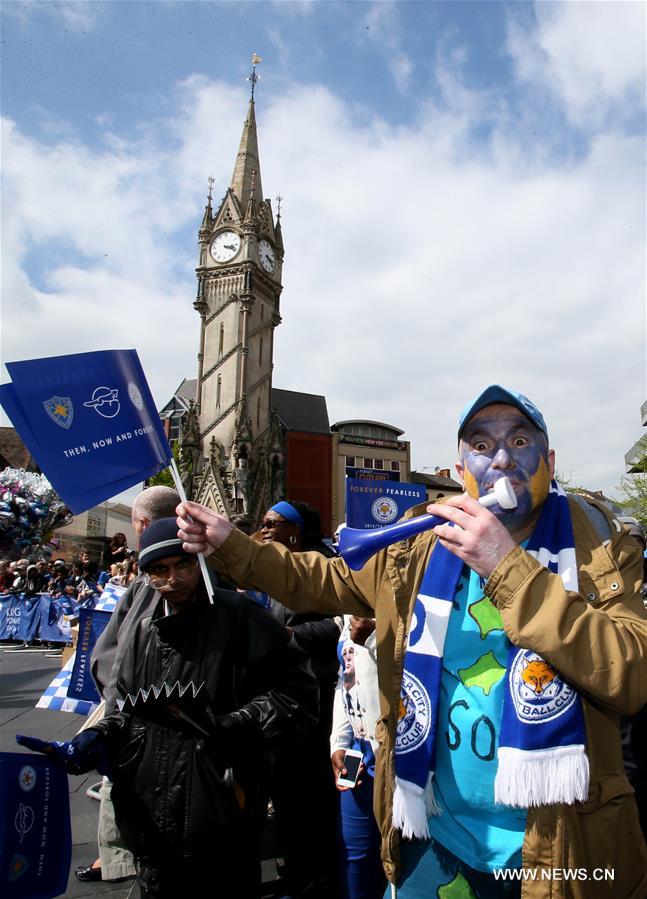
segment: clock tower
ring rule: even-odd
[[[261,60],[254,55],[251,76],[252,91],[230,185],[215,214],[212,205],[213,179],[209,179],[209,194],[198,236],[199,254],[195,308],[201,319],[196,399],[181,441],[183,466],[192,495],[197,500],[227,515],[246,514],[254,524],[269,505],[282,495],[283,452],[280,430],[271,410],[271,389],[274,328],[281,322],[279,309],[284,251],[280,223],[280,204],[275,222],[270,200],[263,197],[255,112],[254,88],[257,81],[256,66]]]

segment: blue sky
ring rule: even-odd
[[[644,239],[645,7],[636,2],[376,2],[9,2],[2,4],[3,223],[2,352],[4,360],[119,346],[136,346],[160,405],[183,377],[195,375],[199,319],[193,310],[197,238],[208,175],[214,175],[216,199],[229,184],[249,92],[246,80],[253,51],[262,57],[256,104],[265,195],[284,197],[285,268],[281,326],[276,331],[274,386],[326,394],[331,420],[358,417],[389,421],[405,430],[417,467],[452,464],[456,416],[469,397],[493,380],[527,392],[545,411],[562,471],[583,485],[612,492],[623,472],[623,454],[640,435],[639,407],[645,398]]]
[[[251,48],[263,46],[274,66],[263,73],[265,94],[270,97],[291,81],[316,82],[335,90],[346,88],[354,99],[377,109],[392,123],[415,119],[419,94],[435,91],[434,54],[456,50],[466,54],[464,73],[473,84],[504,79],[510,75],[510,60],[499,51],[504,35],[506,8],[494,3],[400,3],[392,19],[398,22],[387,46],[379,21],[371,21],[367,3],[262,3],[120,2],[85,4],[62,3],[37,4],[13,3],[5,13],[5,67],[10,74],[3,99],[5,114],[28,121],[38,104],[62,116],[72,115],[81,134],[92,130],[98,108],[115,115],[120,128],[136,128],[142,102],[165,108],[164,92],[172,92],[176,82],[198,71],[210,76],[245,77]],[[384,59],[400,55],[411,62],[406,91],[400,89]],[[533,17],[532,7],[507,8],[518,17]]]
[[[158,0],[76,3],[9,0],[5,6],[3,28],[4,79],[2,101],[4,114],[44,137],[51,137],[51,117],[61,117],[88,145],[101,142],[102,134],[96,127],[97,115],[107,116],[119,131],[137,132],[143,105],[151,118],[173,111],[177,83],[196,73],[241,83],[249,69],[250,48],[263,47],[268,62],[262,71],[262,95],[269,101],[296,82],[322,85],[395,125],[415,122],[423,101],[446,102],[439,79],[439,61],[459,67],[465,88],[493,90],[516,113],[531,99],[538,115],[533,133],[556,151],[574,151],[587,139],[580,129],[563,129],[566,120],[548,85],[533,85],[525,91],[514,78],[514,62],[504,45],[511,22],[526,30],[536,26],[535,7],[530,3],[401,1],[397,3],[321,2],[162,2]],[[638,104],[630,113],[637,134],[642,119]],[[475,122],[476,130],[488,123]]]

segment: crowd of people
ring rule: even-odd
[[[29,596],[47,592],[54,598],[66,597],[80,604],[102,592],[108,582],[120,586],[127,586],[138,576],[138,551],[128,549],[125,535],[117,532],[100,560],[92,559],[88,550],[82,551],[77,559],[70,562],[63,559],[39,559],[32,561],[24,558],[16,560],[0,559],[0,593],[24,594]]]
[[[466,491],[427,509],[445,523],[379,551],[357,572],[324,547],[314,511],[297,502],[279,502],[266,511],[259,531],[248,536],[225,517],[195,503],[181,503],[170,488],[149,488],[134,502],[132,523],[140,541],[139,574],[129,586],[94,651],[92,671],[105,704],[101,720],[93,720],[68,745],[50,744],[74,774],[96,769],[104,775],[99,827],[99,858],[76,874],[86,880],[136,875],[143,898],[182,895],[259,896],[261,839],[269,818],[275,821],[286,896],[376,899],[386,892],[403,899],[450,895],[476,899],[643,899],[647,894],[647,852],[635,797],[622,760],[621,726],[634,767],[626,766],[638,794],[644,801],[644,708],[647,701],[647,617],[643,600],[644,548],[601,502],[565,492],[554,479],[555,459],[543,414],[526,396],[492,384],[467,406],[459,418],[457,471]],[[517,501],[513,509],[478,503],[505,476]],[[201,579],[197,553],[207,556],[211,583]],[[351,753],[361,760],[356,781],[349,775]]]

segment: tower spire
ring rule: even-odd
[[[281,207],[283,198],[280,194],[276,196],[277,210],[277,216],[275,226],[275,235],[276,245],[282,252],[284,248],[282,235],[281,220]]]
[[[208,192],[207,201],[201,226],[199,231],[209,231],[213,223],[212,202],[212,190],[215,179],[209,176],[208,181],[209,187]]]
[[[255,115],[254,88],[259,78],[256,72],[256,65],[262,60],[255,53],[252,57],[252,72],[248,78],[252,85],[252,93],[249,103],[248,113],[244,125],[231,183],[231,188],[238,198],[242,209],[246,210],[253,183],[254,182],[256,198],[263,200]],[[255,176],[251,173],[255,171]]]
[[[254,101],[254,97],[255,87],[256,83],[260,80],[260,76],[256,72],[256,66],[263,61],[262,60],[261,57],[254,53],[251,58],[252,66],[252,71],[247,79],[251,84],[251,100]]]

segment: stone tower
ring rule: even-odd
[[[252,93],[229,188],[215,214],[212,208],[211,184],[198,237],[197,295],[194,306],[201,318],[196,404],[184,430],[189,440],[182,441],[184,454],[193,457],[187,485],[195,499],[228,515],[246,514],[254,524],[268,505],[282,494],[283,456],[280,431],[271,411],[271,388],[274,328],[281,322],[279,308],[284,250],[282,240],[279,209],[275,223],[270,200],[263,197],[254,100],[257,56],[253,58]]]

